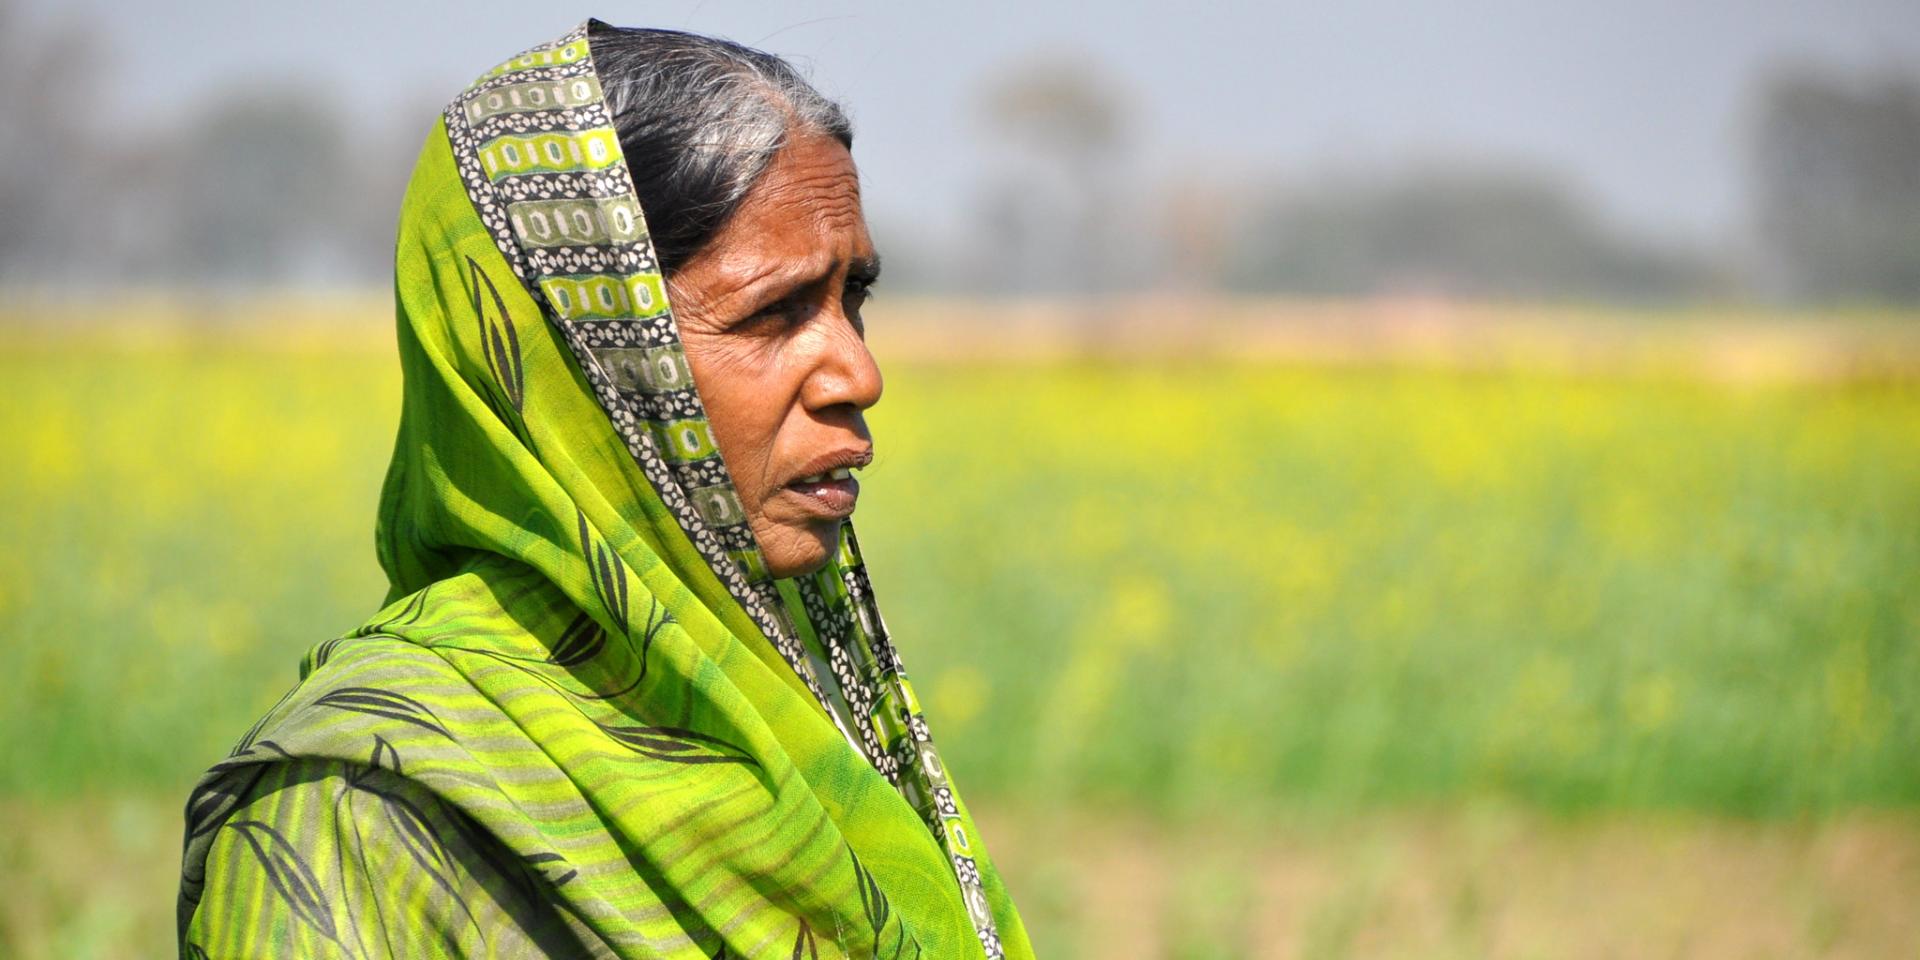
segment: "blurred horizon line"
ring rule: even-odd
[[[1318,298],[1234,295],[1143,296],[1102,301],[1053,297],[983,299],[919,295],[891,297],[870,310],[868,340],[882,361],[920,365],[1239,362],[1333,368],[1401,367],[1472,373],[1672,379],[1727,384],[1920,384],[1920,307],[1820,308],[1718,304],[1634,309],[1597,303],[1501,302],[1426,297]],[[30,351],[33,345],[96,341],[105,349],[180,349],[343,350],[375,356],[391,353],[396,316],[389,291],[367,287],[314,292],[258,291],[195,295],[152,288],[134,296],[20,298],[18,290],[0,290],[0,353]]]

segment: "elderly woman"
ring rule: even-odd
[[[191,957],[1027,957],[1020,922],[936,749],[881,619],[849,521],[872,449],[862,412],[881,398],[881,376],[864,344],[861,309],[880,266],[864,222],[847,118],[776,57],[714,39],[592,23],[492,69],[450,105],[420,154],[401,216],[395,276],[405,404],[377,521],[378,554],[391,583],[388,606],[356,631],[313,648],[297,685],[198,785],[189,800],[179,915],[182,954]]]

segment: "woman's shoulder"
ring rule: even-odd
[[[220,827],[239,806],[285,790],[290,797],[299,795],[298,785],[329,778],[360,776],[355,771],[382,770],[399,777],[432,776],[431,755],[460,756],[458,725],[446,718],[472,694],[471,688],[451,665],[429,651],[395,636],[342,637],[314,647],[302,669],[302,678],[241,736],[228,753],[206,770],[190,794],[186,812],[188,840]]]
[[[462,668],[437,649],[389,624],[316,644],[302,665],[302,678],[200,780],[188,797],[180,905],[183,945],[203,947],[211,957],[270,933],[286,955],[331,956],[332,947],[360,942],[342,955],[467,956],[467,948],[445,949],[496,924],[486,911],[505,908],[502,891],[527,891],[540,877],[509,851],[501,831],[527,842],[498,752],[514,753],[525,736]],[[412,913],[394,924],[359,927],[390,903],[432,903],[433,924]],[[407,930],[434,934],[434,942],[371,942]],[[513,903],[516,914],[539,915],[544,898],[527,895]]]
[[[261,955],[263,950],[286,956],[494,956],[506,935],[529,955],[557,955],[578,950],[544,890],[554,879],[520,859],[458,807],[399,770],[380,765],[328,759],[298,758],[251,765],[223,806],[222,815],[199,835],[189,831],[190,864],[179,895],[183,956]]]
[[[557,776],[529,725],[567,705],[551,654],[526,623],[497,615],[500,607],[465,578],[454,578],[397,600],[357,630],[312,646],[301,665],[300,678],[201,778],[190,801],[189,821],[231,805],[235,793],[258,779],[260,767],[333,763],[388,770],[471,810],[510,806],[501,799],[523,785]]]
[[[522,755],[541,754],[527,726],[591,692],[583,684],[600,679],[600,663],[577,663],[563,654],[580,647],[600,651],[609,646],[595,629],[566,630],[568,608],[561,602],[518,605],[510,615],[499,593],[528,593],[508,570],[454,576],[397,599],[356,630],[312,646],[301,664],[299,681],[240,738],[232,750],[203,779],[216,780],[226,768],[300,758],[380,765],[383,759],[405,758],[409,776],[454,784],[476,782],[488,771],[515,766]],[[600,658],[638,674],[640,665],[611,653]]]
[[[432,735],[449,741],[485,725],[496,705],[481,691],[482,679],[474,674],[480,663],[542,658],[546,652],[535,627],[507,615],[493,593],[503,588],[499,576],[483,578],[469,574],[438,581],[395,600],[354,631],[313,645],[300,664],[300,681],[249,735],[254,741],[265,735],[291,751],[290,738],[310,749],[294,753],[356,759],[365,753],[313,748],[316,733],[330,740],[350,731],[354,742],[365,745],[384,733],[388,740]]]
[[[342,753],[325,745],[352,727],[358,741],[381,734],[383,728],[398,736],[410,727],[452,740],[455,735],[442,716],[477,696],[469,679],[434,650],[391,634],[354,634],[325,641],[311,648],[302,664],[299,681],[244,734],[223,763],[250,757],[261,759],[300,757],[365,760],[365,753]]]

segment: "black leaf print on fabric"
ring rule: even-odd
[[[315,648],[313,655],[313,668],[318,669],[325,666],[338,646],[345,638],[335,637],[324,642]]]
[[[410,625],[418,621],[426,609],[427,596],[431,589],[430,585],[408,597],[404,606],[393,616],[381,621],[363,626],[353,635],[362,637],[389,632],[393,627]],[[330,641],[328,647],[336,641]]]
[[[452,866],[452,858],[434,831],[428,818],[411,800],[398,794],[371,785],[369,775],[372,771],[362,767],[357,776],[350,774],[348,778],[349,787],[378,799],[395,834],[410,857],[444,886],[449,885],[440,872]]]
[[[233,822],[227,825],[241,836],[260,863],[271,885],[296,916],[313,927],[329,940],[338,943],[337,926],[330,907],[322,897],[317,877],[285,838],[265,822],[249,820]]]
[[[386,769],[397,775],[403,773],[400,759],[397,750],[382,736],[374,734],[374,743],[369,761],[370,766],[377,769]]]
[[[535,446],[524,419],[525,387],[525,371],[516,327],[496,286],[475,260],[468,256],[467,262],[473,281],[470,291],[472,308],[479,321],[484,360],[498,393],[504,396],[506,409],[495,407],[495,413],[521,443],[531,451]],[[494,407],[496,389],[487,389],[488,404]],[[490,316],[485,305],[489,298],[494,312]]]
[[[564,886],[579,874],[560,853],[548,851],[518,857],[465,809],[436,797],[434,803],[458,835],[465,853],[479,856],[489,867],[493,875],[503,878],[517,895],[520,903],[529,907],[551,906],[579,917],[579,913],[563,899],[553,895],[552,889]],[[563,872],[555,871],[558,875],[547,875],[547,864],[557,864],[569,867]]]
[[[596,542],[583,511],[576,511],[582,552],[588,564],[597,595],[623,632],[630,630],[628,585],[624,563],[608,543]]]
[[[488,865],[494,874],[507,879],[512,884],[524,903],[535,904],[545,900],[537,885],[538,871],[512,855],[498,839],[464,810],[441,800],[440,807],[460,835],[465,848],[479,855]]]
[[[548,874],[542,865],[556,862],[565,864],[565,858],[558,853],[550,851],[526,855],[522,860],[555,887],[563,886],[578,875],[577,869],[570,868],[557,876]]]
[[[231,751],[229,757],[240,757],[250,754],[257,738],[264,728],[271,716],[270,714],[264,715],[251,726]]]
[[[672,618],[663,605],[649,595],[649,612],[647,622],[638,644],[634,643],[630,633],[626,636],[639,664],[639,668],[633,680],[616,690],[585,695],[577,698],[587,700],[607,700],[621,697],[634,690],[645,680],[648,669],[647,657],[655,636]]]
[[[295,759],[294,755],[279,745],[275,740],[259,740],[253,746],[258,749],[277,755],[280,759],[289,760]],[[254,751],[249,750],[249,755]]]
[[[481,336],[485,360],[515,412],[522,412],[524,402],[524,372],[516,328],[495,285],[473,258],[467,257],[467,263],[474,280],[471,292],[472,306],[482,325]],[[483,284],[495,308],[495,317],[488,317],[482,295]]]
[[[890,904],[878,884],[849,847],[849,852],[856,875],[856,885],[861,896],[863,911],[875,936],[874,952],[877,957],[879,946],[879,935],[891,916]]]
[[[222,774],[235,770],[242,770],[259,766],[269,761],[260,754],[270,754],[272,759],[285,760],[293,760],[298,759],[273,740],[260,740],[247,747],[245,753],[231,756],[216,763],[209,768],[209,775]]]
[[[741,748],[718,738],[685,729],[661,726],[633,726],[617,727],[596,723],[602,731],[635,752],[651,758],[669,762],[689,764],[735,763],[758,767],[758,763]]]
[[[669,611],[657,598],[647,595],[649,607],[646,622],[636,644],[632,629],[630,593],[627,568],[611,545],[596,538],[583,512],[576,511],[580,545],[597,596],[634,652],[639,664],[635,678],[620,689],[591,695],[584,699],[604,700],[622,696],[638,687],[647,675],[650,647],[661,630],[674,621]],[[576,618],[551,651],[548,661],[563,666],[572,666],[591,658],[603,649],[605,636],[590,634],[582,619]]]
[[[819,960],[818,947],[810,927],[802,918],[799,922],[799,927],[790,960],[800,960],[804,957],[808,960]]]
[[[270,722],[278,715],[281,708],[294,696],[298,689],[294,687],[281,696],[272,709],[258,719],[229,753],[229,759],[243,757],[250,754],[259,736]],[[274,749],[284,755],[284,751],[279,750],[278,746],[274,745]]]
[[[668,624],[674,621],[670,612],[656,599],[649,595],[650,608],[647,621],[642,636],[642,649],[643,653],[651,644],[659,632]]]
[[[450,740],[454,739],[426,706],[402,694],[370,687],[342,687],[317,698],[315,705],[404,721],[436,733]]]
[[[195,787],[189,797],[186,810],[188,828],[186,836],[189,841],[217,829],[240,800],[247,796],[269,768],[267,764],[251,763],[222,772],[218,777],[204,781]]]
[[[436,885],[445,890],[477,931],[481,925],[450,879],[455,872],[455,858],[425,813],[410,799],[400,793],[377,786],[376,768],[355,766],[349,769],[345,778],[349,788],[341,798],[356,794],[372,797],[377,803],[391,833],[410,857]],[[445,942],[449,956],[456,948],[451,939]],[[439,931],[443,937],[448,937],[447,931]]]
[[[917,959],[921,956],[922,948],[917,939],[908,937],[904,922],[899,925],[894,948],[889,960],[900,960],[906,947],[910,945],[913,949],[912,956]],[[876,955],[879,948],[876,943]]]
[[[580,612],[551,647],[547,662],[562,667],[573,667],[590,660],[605,647],[605,632],[589,614]]]

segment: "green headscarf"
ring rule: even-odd
[[[396,260],[397,329],[406,387],[401,427],[383,495],[377,541],[392,587],[388,607],[357,631],[312,649],[298,685],[201,781],[189,801],[179,920],[183,956],[1031,957],[1019,919],[939,758],[876,608],[850,525],[834,562],[813,576],[769,579],[695,392],[642,216],[592,61],[592,21],[487,73],[450,106],[424,146],[405,199]]]

